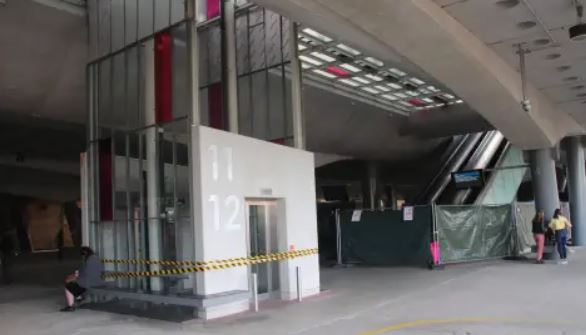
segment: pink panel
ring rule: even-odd
[[[220,15],[220,9],[221,7],[219,2],[223,0],[207,0],[207,18],[210,19],[214,18]]]
[[[327,68],[327,72],[334,74],[341,77],[345,77],[350,75],[350,73],[338,67],[331,65],[330,64]]]

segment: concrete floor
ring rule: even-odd
[[[0,334],[78,334],[82,335],[125,334],[129,335],[182,334],[257,334],[338,334],[364,335],[395,334],[498,335],[586,334],[586,249],[571,254],[570,264],[566,266],[552,264],[540,265],[517,261],[484,263],[452,266],[444,270],[432,271],[419,269],[367,268],[327,269],[322,272],[323,285],[329,292],[301,303],[279,304],[264,308],[258,313],[248,313],[224,320],[205,323],[191,321],[179,324],[80,309],[74,313],[61,313],[57,311],[63,304],[59,289],[48,285],[35,285],[30,282],[9,287],[0,287]]]

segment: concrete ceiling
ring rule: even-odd
[[[399,1],[377,0],[362,1],[346,0],[285,0],[276,2],[269,0],[254,0],[260,4],[266,6],[307,26],[314,27],[322,32],[344,38],[354,45],[381,57],[387,56],[406,66],[410,63],[449,88],[509,139],[514,144],[524,149],[533,149],[553,146],[567,135],[584,133],[584,129],[570,115],[563,112],[551,99],[538,89],[539,85],[528,85],[528,95],[532,102],[533,109],[528,114],[521,109],[521,78],[515,68],[464,25],[460,23],[445,11],[434,0],[403,0]],[[448,3],[454,6],[463,6],[468,3],[487,4],[496,2],[492,0],[453,0]],[[477,14],[481,16],[487,15],[480,9]],[[499,21],[495,21],[495,26],[499,26]],[[547,0],[541,2],[560,2]]]
[[[85,104],[85,68],[87,49],[86,20],[84,16],[76,15],[70,12],[29,0],[8,0],[5,5],[0,7],[0,42],[2,46],[0,66],[0,113],[5,116],[10,115],[17,117],[27,116],[80,123],[84,122],[86,117]]]
[[[574,42],[569,39],[568,28],[577,23],[574,0],[525,0],[500,2],[496,0],[434,0],[446,11],[496,52],[512,66],[519,69],[519,58],[516,52],[515,44],[526,43],[526,47],[532,51],[527,56],[528,79],[552,101],[556,108],[570,115],[581,125],[586,125],[586,42]],[[526,28],[522,28],[522,22],[528,22]]]

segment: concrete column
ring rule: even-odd
[[[544,210],[546,221],[550,220],[556,208],[559,208],[560,203],[559,200],[558,188],[556,175],[555,164],[552,154],[551,149],[541,149],[530,151],[530,166],[532,178],[534,195],[535,199],[536,210]]]
[[[291,44],[290,42],[290,54],[291,60],[290,64],[291,72],[291,108],[292,112],[293,128],[294,147],[303,150],[306,148],[304,119],[302,101],[302,69],[298,57],[299,53],[297,39],[297,35],[298,35],[296,22],[290,21],[289,31]]]
[[[572,238],[575,245],[581,246],[586,244],[586,230],[583,225],[586,224],[586,175],[584,151],[582,145],[580,137],[573,137],[568,139],[567,145],[568,175],[568,179],[571,220],[573,224]]]
[[[382,186],[380,181],[379,170],[379,164],[376,162],[370,161],[372,162],[367,162],[364,181],[363,184],[363,208],[367,208],[373,210],[377,209],[380,205],[379,203],[382,198],[381,196],[382,192]]]
[[[221,17],[222,39],[222,71],[223,97],[224,107],[227,112],[228,118],[228,131],[235,133],[239,133],[237,78],[236,48],[235,33],[235,5],[234,0],[222,0]]]
[[[144,65],[143,69],[144,77],[144,114],[146,125],[150,127],[145,130],[146,138],[146,157],[145,161],[146,165],[147,206],[148,246],[150,260],[160,260],[161,252],[161,216],[159,200],[160,194],[159,169],[158,130],[153,126],[156,122],[155,113],[155,65],[154,40],[150,39],[143,44],[143,55]],[[162,290],[161,278],[156,277],[150,277],[151,291],[158,292]],[[149,266],[150,271],[156,271],[160,270],[160,265],[153,264]]]

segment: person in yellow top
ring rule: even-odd
[[[561,259],[561,264],[567,264],[567,253],[566,249],[568,228],[569,230],[572,226],[568,219],[563,216],[560,209],[556,209],[552,218],[549,223],[549,228],[554,232],[556,241],[557,249]]]

